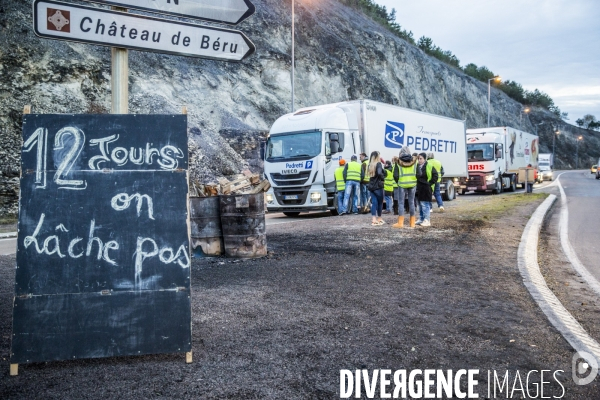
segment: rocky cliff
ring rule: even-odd
[[[259,144],[275,119],[290,110],[291,1],[255,0],[256,14],[236,27],[246,33],[256,45],[258,51],[242,63],[229,63],[135,51],[130,51],[129,105],[131,113],[180,113],[183,105],[188,107],[191,166],[193,175],[203,180],[239,172],[245,165],[257,171],[261,167],[258,155]],[[296,107],[363,98],[372,99],[418,110],[466,120],[467,127],[485,127],[487,116],[487,86],[429,56],[391,33],[360,13],[333,0],[296,1]],[[30,0],[0,0],[0,77],[0,215],[16,212],[16,191],[21,141],[21,116],[24,105],[31,104],[34,113],[107,113],[110,109],[110,48],[43,39],[35,36],[32,29],[32,9]],[[559,127],[563,133],[557,142],[558,167],[573,167],[574,138],[583,133],[585,145],[579,147],[580,165],[586,165],[599,155],[600,142],[588,132],[564,123],[542,110],[520,119],[522,106],[499,91],[492,90],[492,124],[513,126],[528,131],[534,131],[533,123],[545,122],[539,128],[542,152],[551,151],[553,126]]]

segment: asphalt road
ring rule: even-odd
[[[600,281],[600,180],[596,180],[589,170],[562,173],[560,181],[567,196],[569,216],[569,240],[581,262],[596,279]]]
[[[9,238],[5,239],[0,239],[0,255],[7,255],[16,253],[16,238]]]

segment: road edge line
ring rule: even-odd
[[[590,288],[600,297],[600,284],[581,262],[571,244],[568,235],[568,224],[569,214],[566,194],[558,178],[557,183],[561,196],[561,211],[559,225],[559,236],[563,252],[573,268],[585,281]]]
[[[518,267],[523,279],[524,284],[535,301],[551,323],[575,350],[582,354],[588,353],[600,361],[600,344],[591,337],[548,287],[539,267],[537,254],[539,235],[543,221],[550,208],[556,200],[556,196],[551,194],[535,211],[524,229],[518,249]]]

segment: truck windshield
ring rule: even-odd
[[[313,158],[321,153],[322,143],[322,131],[309,132],[284,134],[269,137],[266,148],[266,161],[282,161],[298,159],[308,159]]]
[[[486,144],[467,144],[468,161],[489,161],[494,160],[494,144],[490,143]]]
[[[538,164],[540,170],[550,170],[550,164],[545,162],[540,162],[539,165]]]

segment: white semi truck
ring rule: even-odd
[[[467,176],[467,170],[464,121],[444,117],[368,100],[356,100],[299,109],[276,120],[270,131],[265,150],[264,172],[272,187],[266,194],[267,209],[271,212],[281,212],[292,217],[302,212],[329,210],[336,215],[334,170],[338,167],[340,158],[350,162],[351,155],[369,154],[373,151],[379,151],[384,161],[398,155],[403,144],[409,146],[412,152],[433,152],[443,166],[445,174],[441,186],[444,198],[448,201],[453,200],[460,189],[460,178]]]
[[[469,176],[461,181],[466,187],[463,191],[471,191],[482,192],[491,191],[499,195],[504,189],[515,191],[518,184],[525,188],[525,181],[521,181],[519,170],[529,165],[536,170],[538,166],[539,140],[538,136],[509,127],[492,127],[488,128],[467,129],[467,149]]]

